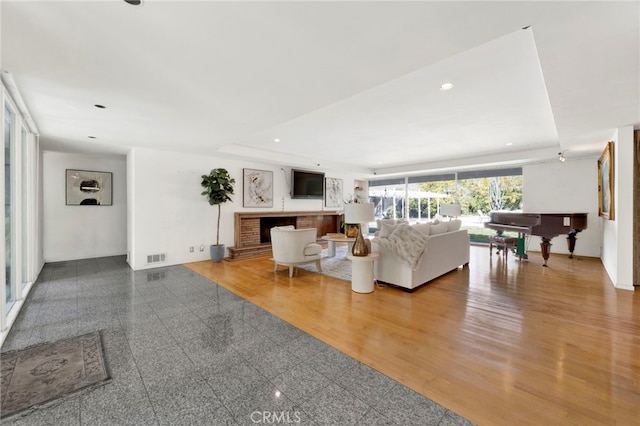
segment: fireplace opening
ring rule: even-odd
[[[260,243],[271,243],[270,232],[270,228],[278,226],[284,226],[291,225],[296,226],[296,217],[295,216],[291,217],[260,217]]]

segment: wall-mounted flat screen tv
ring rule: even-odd
[[[323,199],[324,177],[324,173],[292,169],[292,184],[291,197],[295,199]]]

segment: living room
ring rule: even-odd
[[[290,169],[262,163],[158,150],[136,148],[126,157],[105,157],[49,152],[43,154],[44,185],[43,216],[45,232],[43,254],[46,261],[61,261],[85,256],[94,257],[128,253],[130,266],[136,270],[209,259],[209,246],[215,242],[216,210],[209,205],[201,194],[200,177],[212,168],[223,167],[240,183],[244,167],[273,172],[273,207],[263,211],[310,211],[333,210],[325,207],[323,200],[292,199],[290,195]],[[554,158],[547,162],[523,166],[523,204],[528,212],[588,212],[588,228],[580,233],[575,253],[581,256],[600,257],[616,287],[632,290],[631,277],[631,239],[627,248],[619,247],[621,238],[615,236],[620,223],[626,219],[630,223],[623,229],[630,229],[632,220],[631,205],[619,202],[616,222],[604,221],[598,216],[597,186],[597,159],[584,159],[561,162]],[[114,203],[107,214],[67,209],[55,200],[64,197],[64,181],[58,177],[66,170],[79,164],[88,171],[110,164],[114,174]],[[235,235],[234,212],[254,212],[259,209],[242,207],[242,185],[238,184],[232,201],[222,205],[220,241],[228,247],[233,247]],[[616,142],[617,151],[622,156],[617,164],[620,176],[631,175],[632,167],[626,159],[632,158],[632,150],[633,129],[629,127],[621,130],[625,143]],[[328,170],[325,176],[343,179],[345,199],[354,180],[363,179],[362,175]],[[632,198],[630,179],[618,179],[615,199],[620,200]],[[552,241],[554,253],[569,253],[561,235]],[[80,231],[78,225],[98,220],[101,227],[89,234]],[[160,265],[147,263],[147,255],[166,254],[166,261]],[[539,240],[533,238],[529,250],[539,251]],[[614,265],[606,259],[618,259]],[[198,248],[191,253],[189,247]]]
[[[221,166],[236,180],[236,193],[221,208],[220,242],[231,248],[235,239],[234,213],[261,210],[243,205],[243,171],[250,168],[273,174],[273,207],[263,209],[271,212],[341,210],[320,200],[291,199],[291,169],[313,170],[342,181],[345,200],[353,193],[353,182],[522,166],[524,212],[587,212],[589,226],[578,235],[575,256],[600,263],[614,292],[633,293],[637,278],[637,186],[638,76],[637,4],[633,2],[537,5],[508,3],[499,14],[491,4],[416,2],[396,10],[392,4],[338,2],[325,6],[313,1],[304,8],[294,2],[234,5],[224,2],[204,2],[193,9],[171,8],[178,3],[147,1],[139,10],[115,3],[2,2],[4,120],[11,111],[16,129],[23,128],[23,145],[5,158],[21,158],[4,186],[15,194],[14,247],[6,261],[23,274],[2,286],[3,295],[10,301],[1,313],[3,342],[46,264],[124,255],[133,273],[209,260],[208,246],[215,243],[217,212],[201,195],[200,176]],[[112,173],[112,203],[107,206],[66,206],[65,172],[70,169]],[[615,220],[599,216],[599,158],[610,140],[613,144]],[[127,29],[113,39],[92,36],[94,28],[110,28],[115,24]],[[552,255],[568,254],[562,235],[552,241]],[[506,77],[519,63],[527,65],[526,80]],[[256,264],[275,281],[279,279],[262,259]],[[451,77],[457,85],[447,91],[439,85]],[[440,73],[438,64],[467,72]],[[243,48],[229,48],[225,40],[236,40]],[[537,252],[538,240],[533,237],[528,250]],[[434,39],[452,40],[449,46],[438,46]],[[207,33],[207,37],[189,30],[191,26]],[[251,44],[243,38],[254,28]],[[144,43],[129,45],[140,34]],[[135,77],[122,70],[138,69]],[[172,22],[168,30],[156,23]],[[611,63],[619,64],[612,78]],[[588,54],[575,46],[588,45]],[[160,262],[147,262],[156,254]]]

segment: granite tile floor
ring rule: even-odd
[[[112,377],[111,382],[99,388],[74,394],[50,406],[2,421],[6,425],[245,425],[268,424],[337,425],[469,425],[467,420],[324,343],[184,267],[178,266],[135,272],[128,267],[124,256],[117,256],[46,264],[2,348],[3,352],[99,330],[102,335],[106,360]]]

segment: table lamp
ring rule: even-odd
[[[369,249],[362,234],[362,224],[370,222],[375,220],[374,209],[374,203],[351,203],[349,204],[345,204],[345,223],[358,224],[358,233],[352,249],[352,256],[367,256],[369,253]]]

